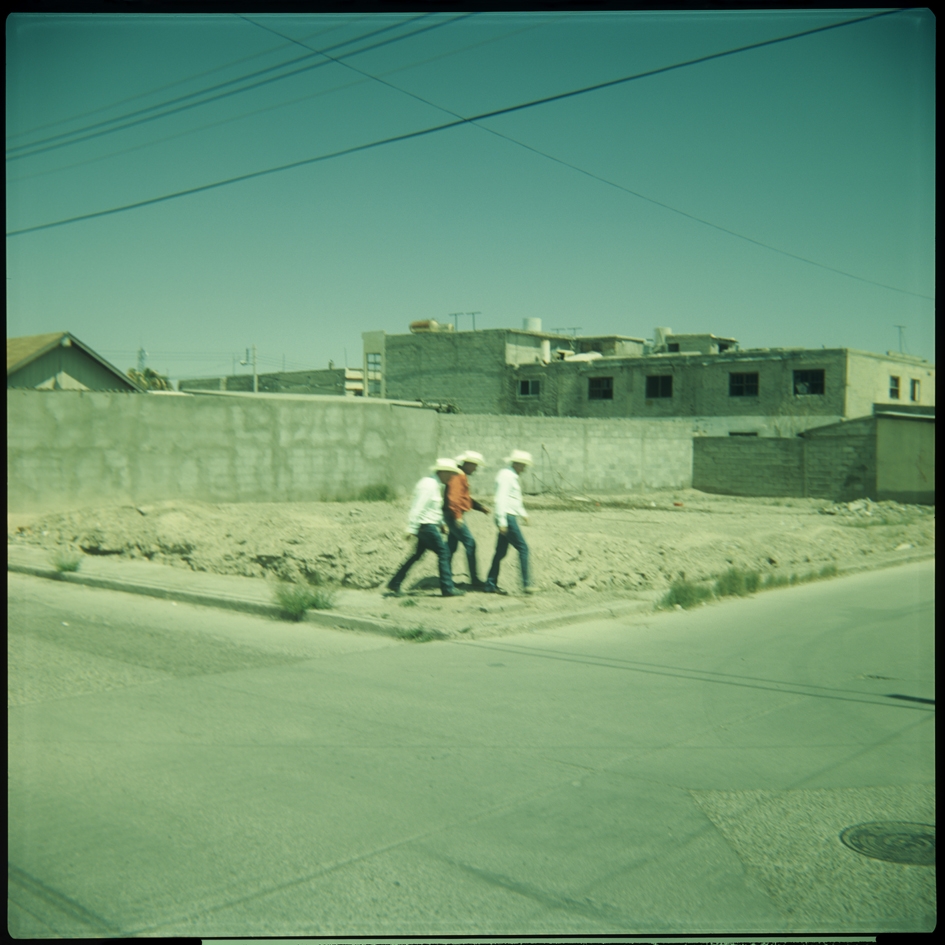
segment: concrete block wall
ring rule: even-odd
[[[462,413],[500,413],[508,410],[505,376],[506,332],[502,331],[420,333],[409,335],[390,335],[385,338],[384,372],[385,396],[390,399],[454,404]]]
[[[854,435],[812,438],[805,443],[804,456],[805,495],[839,501],[848,501],[868,497],[876,500],[876,438],[871,432]]]
[[[401,492],[408,492],[436,454],[436,414],[432,411],[354,399],[272,394],[249,395],[231,394],[164,395],[129,393],[9,390],[7,400],[8,446],[8,506],[11,511],[55,510],[117,501],[139,502],[178,498],[212,502],[291,501],[351,498],[367,485],[386,484]]]
[[[787,439],[752,437],[696,437],[693,442],[693,464],[692,487],[705,492],[730,495],[802,497],[805,493],[804,480],[804,441],[799,438]]]
[[[692,423],[685,420],[653,421],[624,418],[601,420],[569,418],[456,415],[442,414],[437,417],[439,455],[454,456],[464,449],[475,449],[485,455],[489,467],[476,474],[481,478],[473,482],[476,494],[490,493],[495,473],[512,449],[523,449],[532,453],[536,463],[525,476],[523,486],[527,492],[617,493],[690,487],[692,471]]]

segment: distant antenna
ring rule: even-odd
[[[898,329],[899,335],[899,349],[900,353],[904,353],[904,331],[907,326],[901,325],[894,325]]]
[[[145,362],[147,355],[146,350],[142,347],[140,347],[137,354],[137,359],[138,371],[143,372],[145,366]]]
[[[478,311],[474,312],[468,312],[464,314],[471,316],[472,320],[472,330],[475,331],[476,329],[475,321],[475,317],[477,314],[481,314],[481,312]]]
[[[576,338],[578,332],[583,329],[580,327],[561,327],[557,328],[553,328],[552,331],[558,333],[571,332],[573,338]]]

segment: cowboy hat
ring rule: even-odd
[[[467,462],[480,466],[485,465],[485,460],[482,454],[473,450],[467,450],[456,457],[456,464],[460,466]]]
[[[431,468],[430,471],[434,473],[441,471],[446,471],[456,473],[462,472],[455,461],[449,458],[439,458]]]
[[[531,453],[521,450],[513,450],[510,455],[506,458],[505,462],[509,464],[518,463],[527,466],[533,465],[533,459]]]

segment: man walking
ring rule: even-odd
[[[495,506],[494,515],[499,531],[496,550],[484,589],[487,593],[505,593],[496,586],[501,562],[505,556],[510,544],[519,552],[523,589],[526,594],[532,593],[529,577],[528,560],[528,547],[521,533],[520,526],[527,518],[522,499],[520,476],[526,467],[533,465],[531,453],[514,449],[506,461],[508,466],[500,470],[496,477]]]
[[[460,473],[460,469],[452,459],[438,459],[428,475],[420,479],[415,488],[408,518],[408,533],[417,537],[416,550],[403,564],[387,585],[389,592],[396,596],[400,594],[400,587],[411,567],[430,549],[437,555],[441,593],[445,597],[463,596],[464,592],[453,585],[449,552],[443,534],[446,530],[443,515],[443,489],[450,479]]]
[[[484,465],[484,457],[476,451],[468,450],[455,459],[461,471],[450,479],[446,486],[445,492],[444,515],[448,528],[447,544],[451,562],[459,543],[465,547],[471,584],[475,590],[482,590],[483,586],[478,577],[476,554],[476,543],[468,526],[464,520],[464,513],[474,510],[489,514],[489,509],[471,497],[469,489],[468,477],[476,472],[479,466]]]

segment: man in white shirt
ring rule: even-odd
[[[415,488],[408,517],[408,533],[417,537],[416,550],[403,564],[387,585],[390,594],[399,596],[401,585],[410,569],[428,550],[434,551],[438,559],[440,588],[443,597],[463,596],[465,592],[455,587],[453,583],[449,550],[443,536],[446,529],[443,516],[443,491],[447,482],[461,470],[452,459],[438,459],[428,475],[420,479]]]
[[[498,588],[497,583],[500,566],[510,544],[518,551],[520,561],[522,582],[525,593],[532,593],[529,577],[528,560],[528,547],[521,533],[520,526],[528,517],[523,504],[520,477],[525,468],[533,464],[531,453],[514,449],[506,461],[509,465],[497,473],[494,507],[495,520],[499,530],[496,550],[484,589],[488,593],[506,593]]]

